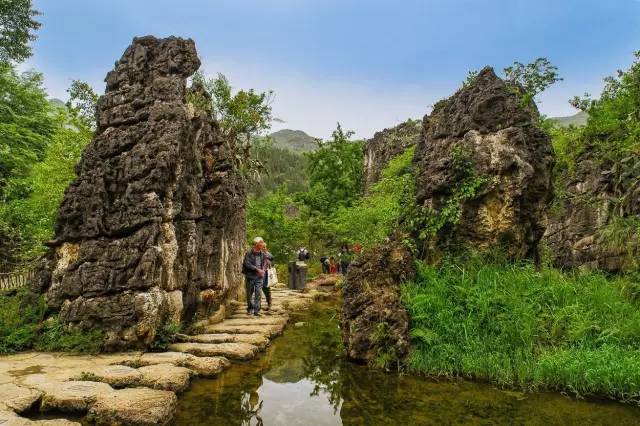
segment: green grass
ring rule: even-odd
[[[56,315],[47,316],[47,307],[43,296],[34,294],[26,289],[0,293],[0,354],[5,354],[28,350],[96,353],[101,350],[104,335],[98,330],[74,330],[64,326]]]
[[[637,285],[630,277],[609,278],[597,273],[571,274],[545,268],[538,273],[532,265],[495,265],[473,260],[463,265],[447,264],[439,268],[420,265],[417,279],[403,287],[403,297],[411,318],[412,350],[407,364],[410,370],[433,376],[463,376],[527,390],[560,390],[583,396],[601,396],[626,401],[640,401],[640,307],[634,302]]]

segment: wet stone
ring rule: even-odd
[[[224,322],[222,323],[213,325],[206,327],[205,331],[208,333],[228,333],[251,334],[259,333],[272,337],[281,334],[284,328],[284,324],[280,325],[228,325]]]
[[[99,425],[120,425],[145,426],[166,425],[171,421],[175,413],[177,398],[173,392],[143,388],[130,388],[99,395],[88,416],[89,420]]]
[[[220,343],[216,344],[202,343],[178,343],[170,345],[170,349],[177,351],[190,353],[197,356],[223,356],[230,359],[239,360],[249,360],[256,356],[258,349],[256,346],[246,343]]]

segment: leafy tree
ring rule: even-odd
[[[555,83],[562,80],[558,73],[558,68],[552,64],[547,58],[538,58],[533,62],[526,65],[519,62],[515,61],[512,66],[506,67],[504,70],[506,80],[511,83],[516,90],[525,90],[522,94],[527,103],[535,98],[535,96],[542,92]]]
[[[67,91],[70,97],[66,104],[67,107],[71,113],[75,116],[88,128],[95,130],[96,126],[97,106],[98,96],[90,85],[86,82],[79,80],[73,80],[70,87]]]
[[[270,129],[272,117],[271,104],[273,92],[257,92],[253,89],[245,90],[239,90],[234,94],[228,78],[219,72],[215,79],[207,78],[202,72],[197,71],[192,78],[194,85],[201,85],[210,96],[210,99],[195,99],[196,103],[202,108],[212,113],[220,124],[222,129],[227,135],[248,146],[252,138]]]
[[[29,42],[35,40],[36,36],[32,32],[40,28],[41,24],[34,20],[33,18],[41,14],[32,8],[32,0],[2,0],[0,3],[0,62],[7,62],[14,61],[21,62],[31,56],[32,52]]]
[[[282,188],[285,192],[290,193],[305,191],[308,185],[308,180],[305,172],[306,162],[306,158],[300,153],[288,149],[275,146],[270,138],[261,138],[252,141],[251,153],[253,158],[264,166],[263,172],[249,188],[249,193],[258,197],[266,195]]]
[[[19,197],[23,191],[16,185],[11,184],[12,180],[26,176],[34,163],[42,160],[48,143],[55,127],[55,119],[52,114],[52,107],[42,86],[43,78],[41,74],[30,71],[19,75],[10,63],[0,63],[0,200],[6,200],[9,195]]]
[[[339,122],[337,128],[332,135],[332,140],[319,144],[317,151],[306,153],[307,159],[307,171],[309,178],[310,190],[301,196],[312,210],[322,214],[329,214],[340,206],[349,207],[362,194],[363,174],[363,141],[350,141],[353,132],[343,130]]]
[[[41,161],[35,162],[26,176],[14,179],[13,185],[22,189],[22,197],[14,197],[0,206],[0,252],[1,256],[0,269],[8,270],[17,265],[30,260],[42,253],[44,249],[43,242],[51,238],[60,203],[67,187],[75,175],[75,167],[80,158],[82,151],[91,139],[93,132],[78,119],[61,108],[53,117],[55,121],[55,130],[52,134]]]

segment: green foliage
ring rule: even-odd
[[[328,228],[337,239],[352,244],[359,243],[366,247],[371,247],[381,242],[390,235],[398,228],[400,219],[409,205],[413,205],[413,201],[415,197],[415,180],[412,171],[412,161],[416,147],[410,147],[401,154],[392,159],[382,172],[382,179],[372,186],[368,194],[356,200],[351,207],[339,207],[329,221]]]
[[[69,99],[66,104],[67,107],[71,114],[77,118],[84,126],[95,131],[96,126],[97,106],[98,96],[89,84],[80,80],[73,80],[70,87],[67,91],[69,94]]]
[[[300,245],[308,245],[309,226],[313,226],[313,222],[305,221],[301,216],[300,208],[291,196],[287,194],[283,189],[259,198],[249,198],[247,206],[247,236],[250,241],[256,236],[260,236],[264,238],[268,245],[269,250],[274,256],[276,263],[282,263],[293,259],[296,252]]]
[[[198,105],[203,109],[213,114],[226,134],[242,143],[249,144],[251,137],[258,135],[270,128],[272,116],[270,103],[273,95],[273,91],[257,93],[254,89],[240,90],[234,94],[228,78],[219,72],[215,79],[206,77],[202,72],[197,71],[192,78],[194,84],[202,86],[209,95],[210,99],[204,99],[192,93],[190,100]]]
[[[21,62],[31,56],[32,52],[29,42],[35,40],[36,37],[34,31],[40,28],[41,24],[33,19],[40,14],[32,8],[32,0],[3,0],[0,4],[0,62],[7,62],[14,61]]]
[[[88,352],[95,353],[99,351],[102,345],[103,337],[102,333],[97,330],[82,331],[69,329],[62,324],[56,316],[46,317],[47,311],[44,296],[35,294],[26,289],[15,291],[0,293],[0,353],[4,354],[33,349],[44,351]]]
[[[581,175],[592,174],[605,176],[609,184],[606,195],[612,219],[602,231],[600,236],[605,246],[614,253],[621,253],[625,255],[628,270],[638,269],[638,244],[640,233],[635,212],[636,193],[640,163],[637,156],[640,152],[640,52],[636,52],[636,61],[625,71],[618,71],[616,76],[605,78],[606,85],[599,99],[591,99],[588,94],[581,98],[576,97],[570,103],[589,115],[585,126],[562,128],[556,127],[551,131],[554,150],[557,158],[554,183],[556,195],[552,213],[557,214],[562,212],[562,206],[570,196],[573,203],[594,203],[593,198],[578,199],[575,194],[569,193],[565,190],[577,178],[578,166]]]
[[[600,274],[565,274],[553,269],[537,271],[531,264],[489,264],[486,259],[476,258],[465,264],[446,262],[439,269],[419,264],[418,279],[404,286],[403,297],[410,315],[413,346],[408,366],[416,371],[435,376],[464,376],[527,389],[555,389],[582,395],[596,395],[636,401],[640,399],[640,309],[626,297],[630,283],[628,278],[621,277],[611,280]]]
[[[552,64],[547,58],[538,58],[533,62],[526,65],[516,61],[511,66],[504,68],[505,77],[506,81],[512,84],[515,90],[524,91],[521,95],[523,96],[523,104],[527,105],[539,94],[555,83],[562,80],[559,76],[557,67]]]
[[[31,260],[44,252],[43,242],[52,238],[54,226],[59,206],[68,185],[75,176],[75,167],[80,158],[82,151],[91,138],[93,132],[82,123],[69,116],[63,111],[59,111],[55,118],[58,127],[52,135],[41,161],[34,163],[26,176],[13,179],[12,186],[21,188],[22,197],[14,197],[0,206],[0,235],[3,228],[9,232],[7,241],[0,241],[0,248],[6,255],[0,262],[0,269],[9,270],[15,265]]]
[[[307,170],[310,186],[309,191],[301,196],[305,203],[313,211],[327,216],[340,207],[349,207],[362,194],[363,172],[363,143],[359,141],[351,141],[350,137],[354,134],[350,131],[344,132],[338,122],[337,128],[332,135],[332,140],[320,144],[316,151],[307,153]]]
[[[0,63],[0,200],[4,202],[11,196],[16,197],[23,195],[24,189],[15,184],[11,184],[12,179],[23,177],[27,175],[32,165],[42,159],[51,135],[55,128],[55,120],[52,114],[52,107],[48,101],[43,86],[43,78],[41,74],[33,72],[18,74],[12,65],[5,63]]]
[[[270,138],[256,140],[252,143],[251,152],[255,161],[261,163],[264,167],[258,178],[248,186],[249,194],[259,197],[276,191],[282,187],[287,193],[301,192],[307,189],[308,181],[305,171],[306,163],[306,158],[300,153],[276,146]]]
[[[417,237],[419,241],[426,241],[441,232],[450,229],[460,221],[462,214],[462,208],[464,201],[473,198],[480,188],[491,182],[487,176],[476,176],[470,152],[461,147],[455,147],[450,150],[451,164],[454,174],[454,182],[450,191],[450,195],[437,207],[419,206],[414,206],[407,216],[408,227]]]
[[[178,323],[170,322],[166,322],[158,329],[154,340],[150,346],[151,351],[163,352],[168,350],[170,344],[175,342],[175,336],[182,331],[182,325]]]

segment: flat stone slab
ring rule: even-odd
[[[74,378],[74,380],[88,380],[107,383],[113,387],[118,388],[136,386],[141,382],[142,374],[137,369],[123,365],[109,365],[107,366],[100,366],[83,371],[80,375]]]
[[[227,325],[283,325],[287,323],[287,318],[279,317],[259,317],[247,315],[245,318],[229,319],[225,320],[222,324]]]
[[[165,364],[167,363],[188,368],[198,375],[206,377],[213,377],[225,369],[230,366],[230,362],[225,358],[221,357],[197,357],[188,353],[174,352],[165,352],[161,353],[144,353],[139,357],[131,361],[131,364],[137,366],[145,366],[157,364]]]
[[[114,391],[109,384],[100,382],[86,381],[69,381],[58,383],[49,383],[41,385],[40,389],[45,393],[42,398],[41,407],[41,411],[57,410],[65,412],[86,412],[99,396],[109,394]]]
[[[182,392],[189,387],[191,371],[184,367],[176,366],[172,364],[166,363],[164,364],[157,364],[141,367],[137,370],[141,375],[140,384],[150,388],[175,392]]]
[[[190,353],[199,356],[223,356],[230,359],[239,360],[248,360],[254,358],[258,351],[258,347],[247,343],[217,343],[213,344],[209,343],[176,343],[169,346],[171,350]]]
[[[38,390],[20,386],[10,383],[5,383],[0,385],[0,404],[4,404],[7,408],[17,413],[21,413],[28,410],[30,408],[40,399],[44,392]]]
[[[171,421],[175,413],[177,402],[177,398],[174,392],[144,388],[128,388],[99,395],[95,403],[91,408],[87,418],[98,425],[120,425],[145,426],[166,425]]]
[[[81,426],[81,424],[63,419],[54,419],[33,421],[19,416],[15,413],[9,410],[4,410],[0,409],[0,425],[5,426]]]
[[[248,343],[256,346],[261,349],[265,348],[269,345],[270,341],[264,334],[239,334],[219,333],[216,334],[183,335],[181,338],[183,342],[206,343]]]
[[[219,333],[242,334],[253,334],[257,333],[266,335],[270,337],[273,337],[281,334],[284,328],[284,324],[282,325],[227,325],[225,322],[217,324],[211,325],[205,328],[206,333]]]

